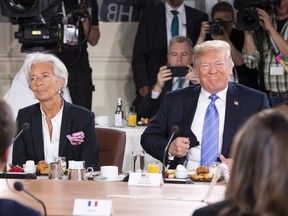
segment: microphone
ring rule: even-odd
[[[26,190],[24,189],[24,185],[20,182],[15,182],[14,185],[14,189],[18,191],[23,191],[30,196],[40,203],[41,203],[42,207],[43,205],[44,212],[44,216],[46,216],[47,215],[46,208],[45,204],[39,199],[32,194]]]
[[[171,133],[172,133],[168,142],[164,150],[162,164],[163,162],[162,176],[164,180],[165,178],[165,167],[167,152],[170,146],[172,139],[174,136],[174,135],[178,133],[179,129],[180,128],[176,125],[174,125],[171,129]]]
[[[12,145],[18,137],[25,131],[29,129],[30,126],[29,123],[25,122],[27,123],[24,123],[21,127],[21,128],[20,132],[16,135],[12,141]]]

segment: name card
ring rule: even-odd
[[[92,216],[90,215],[97,216],[99,215],[104,216],[109,216],[111,215],[112,207],[112,201],[110,200],[104,200],[86,199],[75,199],[74,203],[73,214],[74,215],[79,215]]]
[[[130,173],[129,178],[128,185],[139,186],[154,186],[159,187],[162,181],[162,175],[157,173]]]

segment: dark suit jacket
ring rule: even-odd
[[[146,152],[161,161],[163,158],[163,153],[169,138],[171,135],[171,128],[175,125],[179,126],[179,131],[176,137],[179,136],[190,137],[190,146],[193,147],[198,144],[196,137],[191,130],[191,125],[194,117],[201,88],[201,85],[193,85],[180,90],[177,90],[167,93],[154,119],[146,129],[141,137],[141,145]],[[255,113],[265,108],[269,108],[268,100],[265,94],[261,92],[244,86],[240,84],[229,83],[227,94],[226,109],[224,128],[222,149],[221,153],[226,157],[229,157],[231,143],[234,136],[239,127],[244,123],[246,119]],[[178,163],[177,158],[175,158],[174,165]]]
[[[167,61],[167,37],[165,8],[165,4],[160,4],[160,5],[143,10],[139,24],[136,36],[134,45],[132,63],[132,67],[134,78],[135,85],[137,90],[146,85],[151,86],[155,84],[157,80],[157,74],[161,66],[166,65]],[[192,41],[194,45],[198,39],[201,27],[201,22],[208,19],[208,15],[196,9],[186,6],[185,5],[186,17],[187,35]]]
[[[192,215],[193,216],[217,216],[221,210],[228,206],[232,204],[231,201],[225,200],[218,202],[207,206],[196,210],[195,211]],[[232,212],[229,212],[228,216],[238,215],[237,212],[238,211],[232,210]]]
[[[66,161],[73,160],[80,161],[84,160],[86,167],[92,166],[93,168],[97,168],[98,162],[99,146],[97,141],[95,129],[94,113],[86,109],[69,103],[65,101],[63,110],[62,121],[59,144],[59,156],[66,156]],[[17,122],[19,126],[19,130],[21,130],[21,126],[26,122],[30,124],[30,128],[22,133],[14,143],[13,150],[13,164],[23,165],[27,160],[32,160],[36,163],[41,160],[44,160],[44,147],[42,129],[42,119],[40,107],[39,103],[19,110],[17,118]],[[79,145],[71,145],[66,136],[83,130],[85,136],[84,138],[84,142]]]
[[[42,213],[39,212],[27,206],[25,206],[20,203],[13,200],[7,199],[0,199],[0,215],[10,216],[42,216]]]

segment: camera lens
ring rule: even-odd
[[[253,25],[256,21],[257,23],[258,15],[259,14],[252,13],[249,11],[247,11],[247,12],[243,14],[242,18],[242,22],[246,24],[248,26]]]
[[[214,23],[216,22],[210,24],[210,33],[213,35],[221,35],[223,33],[222,30],[222,25],[219,23]]]

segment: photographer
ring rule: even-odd
[[[260,24],[264,31],[263,46],[263,66],[264,90],[267,94],[270,103],[270,107],[285,101],[288,100],[288,77],[287,72],[285,69],[285,61],[288,57],[288,20],[287,22],[288,14],[288,0],[282,0],[275,8],[275,13],[268,14],[264,9],[256,8],[260,20]],[[251,68],[256,68],[261,60],[259,51],[256,47],[258,39],[253,38],[253,32],[245,32],[244,54],[244,60],[247,66]]]
[[[68,86],[73,104],[81,106],[91,110],[92,106],[92,92],[95,90],[92,81],[92,70],[89,63],[89,55],[87,50],[88,46],[88,42],[92,46],[98,45],[97,44],[100,36],[98,16],[98,6],[96,0],[91,0],[92,11],[91,15],[92,17],[92,23],[88,23],[91,22],[85,14],[87,9],[87,5],[83,6],[82,10],[83,14],[79,10],[78,15],[80,16],[79,31],[78,41],[80,42],[79,46],[66,47],[59,49],[57,55],[64,63],[68,70],[69,76],[68,82]],[[64,0],[65,8],[67,12],[72,10],[78,5],[78,1],[73,0]],[[84,38],[87,38],[87,41],[84,41]],[[89,29],[91,24],[91,30]]]
[[[209,22],[206,21],[202,22],[201,32],[197,41],[197,45],[207,40],[221,40],[225,41],[229,43],[231,48],[231,53],[234,64],[233,77],[230,77],[230,81],[237,82],[250,87],[257,89],[259,88],[258,83],[258,71],[255,69],[250,69],[245,66],[242,54],[242,49],[244,45],[244,33],[234,28],[235,21],[234,14],[234,10],[231,4],[227,2],[219,2],[212,7],[211,13],[211,17],[213,21]]]

